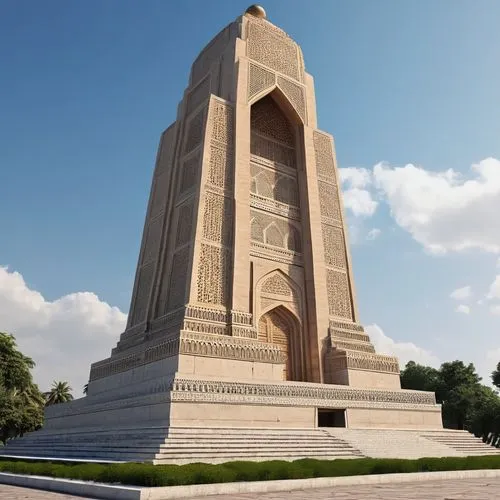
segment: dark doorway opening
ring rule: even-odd
[[[345,410],[341,409],[334,409],[336,410],[328,409],[318,409],[318,427],[346,427]]]

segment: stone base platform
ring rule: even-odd
[[[435,404],[435,394],[417,391],[376,389],[362,389],[339,385],[296,382],[271,382],[209,380],[177,375],[170,379],[157,379],[139,387],[129,386],[129,394],[103,392],[64,404],[49,406],[47,410],[44,429],[9,442],[3,455],[150,462],[156,463],[219,462],[240,459],[260,460],[277,459],[295,459],[305,457],[328,458],[345,458],[373,455],[373,450],[365,446],[364,439],[348,432],[368,428],[380,432],[373,435],[374,449],[385,446],[384,436],[391,436],[395,443],[386,449],[395,451],[409,446],[415,436],[442,430],[440,406]],[[454,448],[437,433],[435,442],[422,437],[432,456],[441,456]],[[412,430],[413,434],[395,433],[392,429]]]
[[[377,458],[400,458],[413,459],[427,457],[486,455],[500,454],[500,450],[485,444],[481,440],[466,432],[449,430],[441,431],[387,430],[327,428],[308,429],[218,428],[207,429],[197,428],[141,428],[137,427],[104,431],[92,430],[62,434],[51,432],[34,433],[28,438],[11,441],[2,456],[31,457],[51,459],[62,458],[78,461],[88,461],[147,462],[157,464],[181,464],[197,462],[220,463],[236,460],[262,461],[267,460],[295,460],[301,458],[329,459],[370,457]]]

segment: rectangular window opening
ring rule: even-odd
[[[345,409],[318,409],[318,427],[346,427]]]

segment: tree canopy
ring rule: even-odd
[[[457,360],[443,363],[439,369],[418,364],[413,361],[408,362],[401,374],[401,388],[435,392],[437,403],[442,405],[443,426],[447,428],[458,429],[466,429],[481,437],[486,441],[498,440],[496,436],[500,436],[500,398],[495,390],[483,384],[473,364],[466,365],[462,361]],[[492,375],[492,381],[495,386],[500,387],[500,362]]]
[[[35,430],[41,427],[43,423],[44,398],[37,386],[33,381],[31,371],[35,365],[34,361],[20,352],[13,336],[9,334],[0,332],[0,440],[4,445],[10,438],[21,436],[25,433]]]

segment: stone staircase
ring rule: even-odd
[[[22,439],[10,441],[2,456],[16,456],[48,458],[64,458],[76,460],[115,461],[129,461],[152,462],[156,464],[178,464],[198,462],[215,463],[237,460],[261,461],[266,460],[293,460],[301,458],[333,459],[338,458],[354,458],[363,456],[361,452],[352,445],[322,429],[310,429],[188,428],[144,428],[98,432],[75,432],[63,435],[37,432]]]
[[[499,454],[500,450],[484,443],[478,438],[466,431],[446,430],[426,431],[379,429],[362,429],[328,428],[326,432],[347,442],[359,450],[365,456],[376,458],[390,458],[413,459],[428,457],[453,457],[476,455],[494,455]]]
[[[422,434],[423,437],[434,442],[442,444],[459,452],[462,456],[485,455],[496,455],[500,454],[500,449],[485,443],[481,439],[466,431],[458,431],[445,430],[441,431],[436,431]]]

